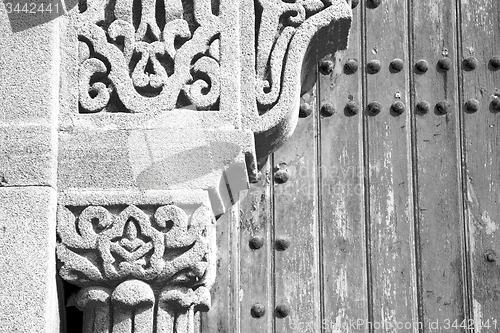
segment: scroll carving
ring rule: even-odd
[[[84,333],[119,332],[126,333],[151,332],[192,332],[195,311],[208,311],[210,304],[209,288],[213,280],[213,221],[210,210],[203,206],[195,208],[190,218],[186,211],[175,205],[165,205],[157,207],[129,205],[125,207],[90,206],[86,207],[59,207],[58,216],[59,220],[57,253],[61,264],[59,274],[64,279],[83,288],[76,295],[75,303],[84,313]]]
[[[99,0],[80,7],[80,12],[77,16],[76,28],[78,32],[80,68],[79,73],[79,97],[80,111],[93,113],[102,111],[135,112],[142,113],[161,110],[168,110],[193,105],[200,110],[216,110],[220,94],[219,70],[219,54],[220,20],[210,1],[195,1],[189,5],[180,0],[119,0],[106,2]]]

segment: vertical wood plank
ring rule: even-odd
[[[366,103],[380,102],[380,113],[374,116],[367,106],[366,121],[366,143],[368,148],[369,216],[370,257],[372,309],[370,331],[397,332],[401,323],[409,332],[418,328],[418,319],[413,289],[415,285],[414,262],[414,236],[413,225],[411,159],[410,160],[411,114],[408,109],[409,99],[409,75],[408,44],[407,0],[381,1],[380,6],[373,8],[371,0],[366,2],[365,48],[367,84]],[[373,61],[380,61],[380,72],[374,73]],[[398,114],[397,109],[392,107],[395,103],[405,108],[403,114]],[[394,59],[394,66],[390,67]]]
[[[457,52],[456,2],[450,1],[421,0],[417,2],[413,0],[409,15],[413,18],[412,31],[412,54],[415,64],[424,59],[428,64],[428,70],[424,73],[416,70],[413,76],[414,106],[424,101],[429,103],[430,109],[424,115],[417,107],[414,122],[416,162],[417,210],[418,214],[417,229],[418,235],[417,244],[419,275],[419,295],[422,319],[425,329],[431,331],[445,330],[448,325],[456,320],[460,322],[466,318],[466,306],[464,302],[464,241],[463,237],[464,225],[462,214],[459,148],[460,139],[457,70]],[[448,61],[449,69],[438,65],[439,61]],[[439,105],[447,107],[446,114],[440,111]]]
[[[274,183],[274,234],[276,242],[274,254],[275,270],[275,296],[276,306],[285,305],[291,309],[288,317],[280,318],[275,312],[275,332],[286,333],[295,331],[300,332],[318,332],[320,321],[319,279],[317,214],[318,196],[316,164],[317,160],[316,127],[317,113],[314,109],[314,113],[304,119],[299,119],[296,131],[290,140],[273,155],[273,165],[288,170],[290,178],[285,184]],[[289,247],[285,250],[279,250],[277,246],[281,240],[289,241]],[[311,96],[311,106],[315,109],[315,96]]]
[[[499,148],[500,138],[500,117],[493,105],[499,101],[500,73],[489,60],[496,56],[500,56],[500,4],[496,1],[479,0],[475,1],[461,1],[461,27],[462,31],[461,48],[463,61],[473,56],[477,61],[476,69],[466,68],[466,63],[462,63],[463,93],[464,144],[466,160],[466,172],[465,177],[467,190],[465,203],[467,221],[470,232],[470,252],[472,260],[472,287],[473,323],[477,332],[500,332],[500,325],[498,315],[500,311],[500,270],[494,254],[500,254],[500,234],[498,230],[500,217],[500,152]],[[473,106],[477,100],[478,109],[475,113]]]
[[[246,198],[242,200],[240,208],[241,261],[240,268],[241,272],[240,287],[241,333],[272,332],[273,312],[273,305],[272,266],[271,262],[274,249],[271,240],[271,203],[270,188],[271,184],[269,162],[261,171],[258,183],[250,185]],[[265,313],[261,316],[257,311],[252,312],[252,306],[264,306]]]
[[[337,111],[330,118],[324,117],[320,119],[319,133],[320,155],[319,163],[320,191],[320,226],[322,282],[321,295],[324,305],[322,326],[325,332],[365,332],[367,328],[349,325],[359,320],[368,321],[365,224],[362,120],[362,88],[360,71],[361,53],[361,4],[353,7],[353,21],[350,33],[349,47],[347,51],[338,52],[333,59],[335,66],[332,74],[319,76],[319,106],[331,105]]]
[[[216,279],[214,285],[211,290],[212,302],[210,311],[201,313],[201,331],[205,333],[213,332],[232,333],[238,333],[240,324],[239,319],[239,249],[239,204],[236,204],[227,212],[220,217],[217,221],[216,230],[217,236],[217,256]]]

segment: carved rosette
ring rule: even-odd
[[[194,316],[197,311],[208,311],[210,304],[210,287],[213,282],[214,268],[214,219],[209,208],[202,204],[176,205],[171,204],[159,205],[109,205],[81,206],[73,204],[58,207],[58,238],[57,253],[60,263],[59,274],[64,280],[82,287],[75,299],[75,305],[84,312],[84,333],[118,332],[122,333],[155,332],[193,332]]]

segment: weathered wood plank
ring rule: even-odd
[[[361,59],[361,5],[353,7],[353,21],[350,33],[349,50],[336,53],[333,59],[335,66],[331,75],[320,75],[319,80],[319,106],[330,104],[337,111],[330,117],[320,118],[319,134],[320,150],[320,226],[322,282],[321,295],[324,304],[322,325],[326,332],[366,332],[365,328],[349,325],[359,320],[368,321],[365,222],[363,160],[362,153],[363,149],[362,120],[362,85],[359,67]]]
[[[411,114],[408,108],[409,100],[409,76],[410,70],[407,45],[408,39],[407,1],[403,0],[381,1],[381,5],[373,9],[367,1],[366,16],[365,47],[367,66],[367,86],[366,101],[368,105],[366,119],[366,142],[368,149],[369,233],[371,278],[372,316],[371,331],[395,332],[410,325],[410,331],[418,320],[414,292],[415,281],[414,266],[414,238],[413,225],[411,159],[410,161]],[[370,103],[380,102],[380,113],[375,115],[370,112]],[[381,61],[380,72],[374,74],[376,66],[373,61]]]
[[[461,1],[462,54],[463,104],[464,143],[466,162],[466,172],[464,176],[467,190],[465,199],[466,217],[470,233],[470,253],[472,260],[472,293],[473,319],[470,323],[475,325],[476,332],[500,332],[499,314],[500,310],[500,271],[494,253],[500,253],[500,234],[498,229],[500,221],[500,207],[498,203],[500,199],[500,117],[493,105],[498,102],[500,83],[500,72],[495,70],[495,62],[489,63],[492,58],[500,55],[500,5],[498,1],[478,0],[476,1]],[[474,57],[477,61],[476,69],[466,68],[468,64],[474,63],[470,57]],[[479,108],[474,112],[475,103]]]
[[[228,333],[239,332],[239,304],[238,299],[239,293],[239,257],[238,253],[239,241],[239,205],[237,204],[218,219],[216,228],[217,234],[217,267],[215,283],[211,290],[212,302],[210,311],[201,314],[201,331],[205,333],[214,332],[219,332]]]
[[[258,183],[250,185],[246,198],[242,200],[240,207],[240,242],[241,246],[240,253],[241,257],[240,266],[241,275],[240,282],[241,333],[265,332],[272,332],[273,316],[273,298],[274,294],[272,261],[274,248],[271,239],[271,202],[270,189],[271,183],[269,167],[269,162],[261,171]],[[265,313],[260,313],[260,306],[264,307]],[[255,306],[254,311],[251,310]]]
[[[424,115],[417,106],[414,122],[416,153],[416,169],[417,229],[418,234],[417,245],[419,274],[418,287],[422,321],[426,331],[445,331],[447,323],[466,318],[466,308],[464,304],[463,263],[464,246],[463,237],[464,224],[462,216],[459,148],[460,136],[458,128],[459,111],[456,54],[457,45],[456,2],[450,1],[421,0],[417,2],[413,0],[410,15],[413,19],[411,48],[413,53],[412,58],[423,70],[424,64],[419,60],[424,59],[428,64],[427,72],[415,70],[413,75],[414,107],[424,101],[429,103],[430,109]]]
[[[316,109],[310,116],[304,119],[299,119],[298,125],[293,137],[273,155],[273,165],[289,170],[290,179],[285,184],[274,183],[274,237],[276,241],[274,254],[275,270],[275,297],[276,307],[283,305],[290,307],[290,312],[286,318],[280,318],[276,312],[275,325],[275,332],[287,333],[297,329],[302,332],[317,332],[320,324],[319,273],[319,261],[317,211],[318,206],[317,167],[316,120],[317,114]],[[285,250],[278,249],[281,240],[289,241],[289,247]],[[310,102],[315,110],[314,94]]]

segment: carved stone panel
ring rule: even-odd
[[[58,236],[57,253],[60,263],[59,274],[64,280],[82,287],[73,302],[84,312],[84,333],[112,332],[192,332],[195,311],[208,311],[210,304],[210,288],[214,281],[215,257],[215,221],[209,207],[208,196],[200,190],[198,193],[156,191],[125,196],[114,193],[67,194],[61,197],[58,206]]]

